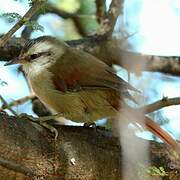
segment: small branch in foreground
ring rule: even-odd
[[[0,47],[3,47],[14,33],[30,19],[42,6],[43,5],[44,5],[46,1],[44,0],[43,1],[41,0],[37,1],[32,5],[32,6],[22,18],[22,19],[17,22],[9,31],[9,32],[4,35],[0,40]]]
[[[36,176],[36,174],[30,170],[30,169],[26,167],[21,164],[16,163],[18,162],[13,162],[12,160],[8,160],[1,157],[0,158],[0,165],[7,168],[7,169],[12,170],[16,172],[23,173],[24,175],[31,176]]]
[[[26,96],[17,100],[15,100],[12,102],[8,104],[9,103],[4,103],[4,101],[1,109],[0,107],[0,111],[7,109],[11,110],[10,109],[11,107],[23,104],[29,100],[31,100],[35,98],[35,96],[33,95],[29,95],[31,96]]]
[[[0,95],[0,100],[2,101],[3,105],[7,106],[8,104],[4,98]],[[9,111],[16,116],[17,116],[17,114],[13,109],[9,108]],[[3,109],[0,109],[1,112]]]
[[[148,105],[144,106],[140,108],[137,108],[137,110],[141,111],[147,114],[147,113],[151,113],[152,112],[168,106],[176,105],[180,105],[180,97],[174,98],[165,98],[167,97],[163,98],[163,99]]]

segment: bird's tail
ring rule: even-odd
[[[148,130],[153,133],[153,134],[157,136],[162,140],[175,149],[180,148],[180,146],[176,140],[172,138],[172,136],[164,130],[156,123],[150,118],[146,116],[144,116],[144,122]]]
[[[124,110],[123,108],[119,111],[124,114],[124,118],[125,116],[128,120],[137,121],[135,122],[139,123],[146,128],[155,135],[159,137],[161,140],[169,145],[174,149],[176,149],[180,150],[180,144],[174,139],[173,138],[169,133],[164,130],[155,122],[150,118],[145,115],[141,112],[138,112],[137,110],[127,107]]]

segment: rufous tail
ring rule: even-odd
[[[169,145],[173,147],[174,149],[179,148],[180,148],[179,143],[178,145],[178,141],[177,143],[176,140],[171,137],[169,133],[168,133],[164,130],[155,122],[153,120],[146,116],[144,116],[144,121],[147,128],[147,129],[155,135],[158,136],[158,137]]]
[[[146,128],[155,135],[159,137],[161,140],[169,145],[174,149],[176,149],[180,150],[180,144],[174,139],[173,138],[169,133],[164,130],[155,122],[150,118],[145,115],[143,115],[143,113],[129,107],[124,108],[126,109],[122,108],[121,111],[120,109],[121,113],[125,113],[125,116],[129,119],[133,119],[137,122],[143,125],[145,125]],[[144,121],[139,121],[142,120]]]

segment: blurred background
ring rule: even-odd
[[[137,52],[147,55],[170,56],[180,56],[180,38],[179,34],[180,30],[180,0],[158,0],[154,1],[150,0],[124,0],[124,6],[123,13],[118,20],[114,32],[114,36],[122,39],[128,36],[130,36],[120,45],[123,50]],[[98,26],[96,15],[96,9],[95,0],[49,0],[53,8],[70,13],[78,13],[78,19],[65,19],[53,13],[45,13],[39,16],[38,21],[37,29],[31,33],[31,38],[33,38],[44,35],[49,35],[57,37],[64,40],[69,40],[82,38],[84,36],[93,34]],[[161,99],[164,97],[180,97],[180,77],[177,77],[160,73],[143,72],[141,75],[130,74],[130,83],[142,92],[143,100],[142,105],[148,104]],[[25,79],[23,75],[17,71],[18,65],[6,67],[2,66],[5,62],[0,61],[0,95],[4,97],[7,102],[10,102],[28,95],[30,93]],[[176,138],[180,140],[180,106],[171,106],[152,113],[150,115]],[[18,18],[10,19],[2,15],[4,13],[17,13],[22,16],[26,13],[29,8],[29,1],[25,0],[0,0],[0,13],[2,16],[0,18],[0,34],[6,33],[14,24]],[[31,108],[31,103],[29,102],[12,108],[18,113],[27,113],[35,116]],[[123,79],[128,80],[128,74],[126,70],[118,67],[118,73]],[[16,32],[15,36],[20,37],[24,27],[23,27]],[[107,0],[104,8],[108,8],[111,1]],[[155,138],[146,134],[143,135],[149,138]],[[0,101],[0,106],[3,104]]]

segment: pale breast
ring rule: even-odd
[[[27,75],[28,80],[30,85],[32,89],[35,94],[46,107],[54,112],[59,112],[63,113],[66,118],[71,119],[76,119],[82,116],[82,112],[84,112],[81,101],[77,95],[77,93],[67,93],[69,92],[64,93],[56,90],[51,79],[52,79],[53,74],[46,69],[36,69],[36,71],[30,71]]]
[[[35,94],[46,107],[54,112],[61,113],[62,113],[65,118],[80,122],[93,122],[97,120],[102,118],[115,116],[116,112],[116,111],[110,104],[107,100],[106,97],[106,93],[102,91],[87,90],[75,92],[61,92],[55,89],[55,88],[51,79],[52,79],[52,73],[45,69],[41,70],[40,68],[35,71],[32,72],[34,73],[29,72],[28,75],[28,79],[31,87]]]

